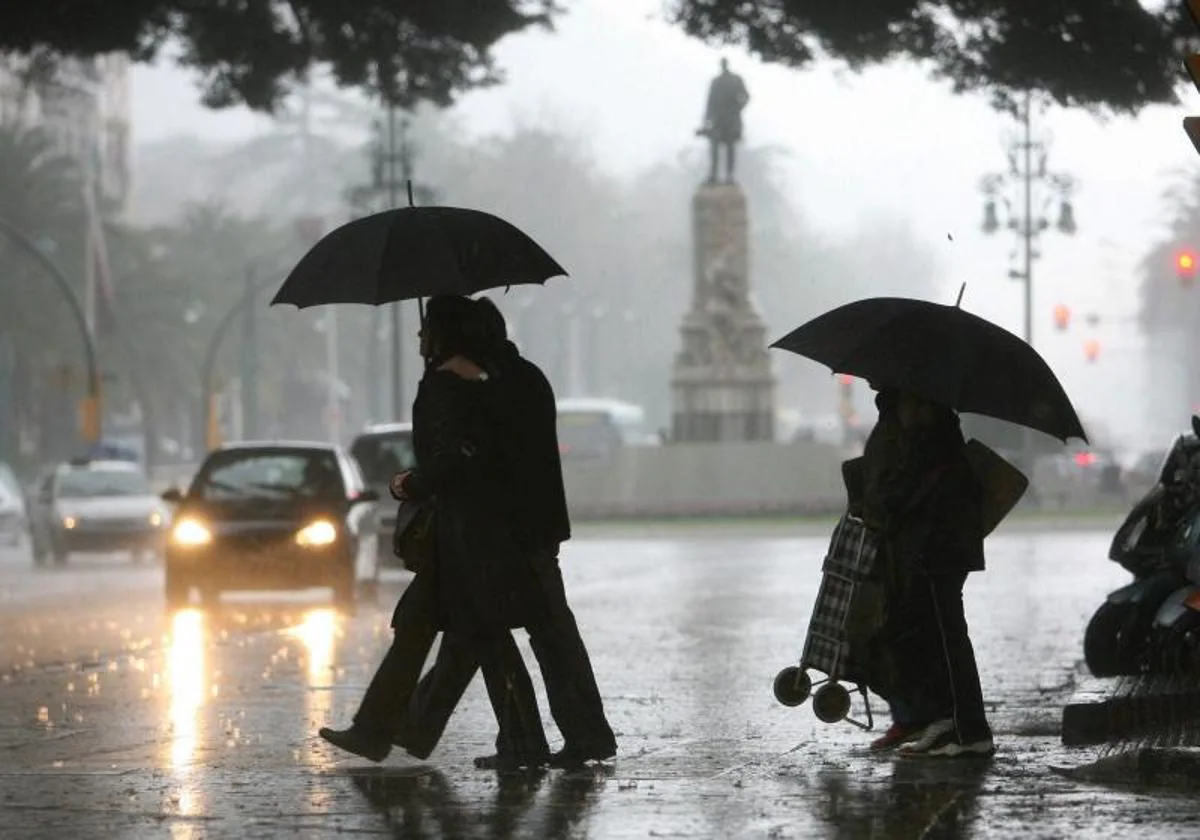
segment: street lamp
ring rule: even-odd
[[[1032,95],[1027,91],[1018,115],[1021,130],[1020,136],[1007,142],[1008,172],[985,175],[980,186],[985,198],[982,229],[985,234],[995,234],[1003,228],[1016,234],[1022,245],[1023,257],[1021,269],[1010,269],[1008,277],[1024,281],[1024,337],[1027,343],[1033,345],[1032,303],[1033,262],[1041,256],[1036,247],[1039,237],[1051,228],[1050,212],[1057,201],[1058,211],[1054,225],[1061,234],[1072,235],[1077,231],[1077,225],[1071,198],[1076,188],[1076,181],[1071,176],[1048,172],[1048,141],[1034,138],[1032,127]],[[1039,207],[1035,208],[1034,187],[1038,184],[1044,185],[1049,193]],[[1011,187],[1020,187],[1020,209],[1014,209],[1014,203],[1003,193]]]

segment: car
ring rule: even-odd
[[[412,425],[408,423],[389,423],[369,426],[351,441],[350,452],[359,466],[366,481],[381,499],[390,499],[389,481],[396,473],[411,469],[416,465],[412,441]],[[393,553],[392,546],[397,504],[381,504],[376,523],[378,553],[381,563],[389,567],[402,568],[402,563]]]
[[[19,490],[13,490],[7,483],[0,481],[0,537],[9,545],[15,547],[20,544],[27,527],[25,503]]]
[[[44,565],[48,556],[57,565],[65,565],[72,553],[104,553],[127,550],[135,562],[160,556],[170,514],[139,467],[124,461],[78,459],[52,467],[43,473],[35,486],[28,513],[33,558],[36,565]]]
[[[1041,506],[1060,509],[1095,504],[1106,499],[1124,499],[1120,469],[1114,457],[1105,450],[1080,450],[1038,457],[1034,463],[1031,485]]]
[[[244,442],[227,444],[211,451],[200,465],[185,494],[175,487],[164,492],[162,499],[175,506],[174,522],[165,548],[165,596],[170,607],[187,605],[196,590],[205,603],[215,603],[223,592],[239,590],[291,590],[331,587],[335,604],[349,609],[356,601],[360,590],[374,591],[379,571],[374,530],[378,494],[367,486],[355,461],[337,444],[302,442]]]

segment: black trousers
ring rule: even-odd
[[[587,755],[608,756],[616,752],[615,736],[606,718],[590,658],[567,599],[556,550],[537,552],[533,560],[539,592],[537,615],[527,628],[532,649],[541,669],[552,714],[563,736],[565,749]],[[477,669],[469,647],[447,633],[443,638],[435,663],[411,695],[400,741],[413,756],[425,758],[433,751],[458,703]],[[509,748],[502,732],[497,741],[497,751],[504,752]]]
[[[903,706],[922,722],[948,719],[953,721],[959,740],[964,743],[991,737],[991,729],[986,717],[979,674],[965,616],[962,595],[967,573],[913,575],[908,582],[905,613],[914,622],[913,631],[898,639],[897,659],[908,684],[898,694]]]
[[[407,731],[404,712],[410,705],[422,668],[438,632],[435,619],[436,597],[432,576],[418,574],[414,578],[393,621],[394,639],[364,695],[354,719],[355,724],[385,740],[404,742]],[[481,667],[498,726],[497,746],[520,755],[539,756],[549,752],[530,676],[510,631],[506,628],[484,628],[468,636],[444,633],[443,648],[448,646],[471,665],[470,676]]]

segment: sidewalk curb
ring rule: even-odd
[[[1078,781],[1107,784],[1182,788],[1192,790],[1200,789],[1200,749],[1140,747],[1119,752],[1080,766],[1070,768],[1056,767],[1051,769],[1064,776]]]
[[[1159,676],[1142,678],[1116,678],[1092,681],[1076,693],[1063,710],[1061,739],[1065,746],[1085,746],[1124,740],[1193,722],[1200,719],[1200,682],[1193,678]]]

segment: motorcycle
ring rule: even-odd
[[[1186,575],[1190,563],[1200,552],[1200,417],[1192,417],[1193,434],[1179,436],[1163,462],[1158,483],[1133,508],[1115,534],[1108,556],[1134,575],[1135,581],[1109,594],[1089,622],[1084,637],[1085,662],[1092,673],[1099,677],[1159,672],[1173,663],[1188,632],[1183,627],[1185,615],[1176,609],[1160,614],[1177,596],[1181,607],[1187,596],[1177,594],[1189,584]],[[1197,522],[1195,540],[1190,533]]]
[[[1178,531],[1175,548],[1178,553],[1190,555],[1185,567],[1186,582],[1169,595],[1156,613],[1151,632],[1150,653],[1152,657],[1151,670],[1168,674],[1191,673],[1200,670],[1200,512],[1196,512]]]

